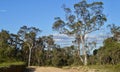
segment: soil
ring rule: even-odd
[[[100,72],[93,69],[91,69],[80,67],[76,68],[78,67],[72,68],[63,68],[49,67],[39,67],[31,66],[33,67],[28,67],[32,70],[29,72]]]

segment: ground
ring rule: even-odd
[[[67,68],[63,68],[49,67],[42,67],[30,66],[32,67],[28,67],[32,70],[29,72],[100,72],[94,69],[89,69],[85,67],[84,68],[82,67],[77,67]]]

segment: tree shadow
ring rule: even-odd
[[[35,72],[35,68],[27,68],[25,72]]]

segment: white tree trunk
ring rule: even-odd
[[[84,65],[87,65],[87,54],[85,49],[84,54]]]
[[[85,46],[85,36],[80,36],[82,44],[82,48],[84,53],[83,56],[84,54],[84,65],[87,65],[87,54]]]
[[[80,59],[82,62],[83,63],[84,63],[83,59],[80,54],[80,44],[78,42],[78,55]]]

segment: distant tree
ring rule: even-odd
[[[67,8],[64,6],[63,7],[66,14],[65,15],[66,20],[65,21],[60,18],[61,17],[57,17],[56,16],[55,21],[53,25],[53,29],[61,33],[74,36],[78,45],[78,53],[80,58],[84,65],[87,65],[87,48],[85,46],[86,42],[86,38],[85,38],[87,34],[91,33],[100,29],[101,27],[102,26],[103,26],[105,21],[107,20],[105,15],[103,13],[103,3],[101,2],[97,2],[89,3],[88,4],[86,0],[83,0],[78,3],[74,4],[74,11],[71,10],[73,9]],[[80,47],[82,47],[83,51],[84,59],[80,56],[81,52],[80,54]],[[83,46],[80,46],[81,45]]]
[[[120,26],[116,26],[115,24],[111,24],[107,26],[109,27],[114,39],[118,41],[120,41]]]
[[[9,43],[10,39],[10,35],[8,31],[4,30],[3,29],[0,33],[0,62],[4,62],[9,61],[7,60],[11,61],[16,59],[17,58],[13,55],[15,55],[15,50],[13,46],[12,48],[10,44]],[[11,60],[9,60],[9,59],[10,59]]]
[[[36,45],[35,43],[36,47],[36,48],[33,49],[32,52],[33,53],[31,59],[32,57],[32,65],[37,65],[41,66],[45,65],[44,60],[45,62],[45,50],[44,52],[45,47],[44,42],[42,38],[43,37],[39,37],[36,41]]]
[[[15,50],[14,53],[14,57],[18,60],[23,60],[21,51],[22,49],[21,50],[22,46],[22,40],[20,40],[19,36],[16,34],[12,34],[14,33],[10,34],[10,38],[8,42],[10,46],[11,47]]]
[[[120,26],[116,26],[115,24],[109,24],[108,26],[110,29],[112,34],[114,34],[120,32]]]
[[[8,44],[8,41],[10,37],[9,32],[5,30],[2,30],[0,33],[0,62],[5,60],[2,60],[3,56],[4,58],[8,57],[8,53],[8,49],[10,49]],[[10,50],[9,51],[10,52]],[[9,54],[10,54],[10,53],[9,53]]]
[[[18,34],[21,40],[23,40],[24,44],[25,42],[27,46],[28,46],[29,50],[28,62],[28,66],[30,66],[31,58],[32,49],[36,47],[35,42],[36,44],[36,39],[37,35],[40,31],[38,28],[32,27],[23,26],[23,28],[22,26],[18,32]]]
[[[10,38],[9,32],[5,30],[2,30],[0,33],[0,48],[5,47],[3,46],[7,46],[4,44],[8,44],[8,41]]]
[[[49,35],[51,36],[43,36],[42,39],[45,46],[46,50],[48,50],[47,57],[49,57],[50,53],[51,52],[54,45],[54,43],[53,36]]]

